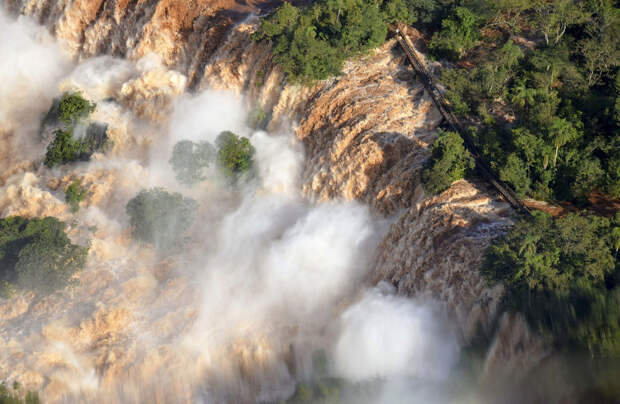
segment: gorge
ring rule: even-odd
[[[39,393],[44,402],[260,402],[303,401],[355,403],[542,402],[572,398],[590,387],[572,384],[561,370],[565,359],[556,357],[547,339],[531,330],[523,316],[502,306],[503,285],[491,285],[478,271],[487,246],[516,222],[517,214],[484,183],[460,179],[439,195],[426,195],[419,178],[442,118],[393,39],[364,56],[347,61],[341,75],[306,86],[290,83],[270,53],[268,43],[251,41],[261,15],[276,6],[269,2],[152,0],[5,0],[0,3],[0,70],[4,84],[0,91],[0,216],[55,217],[68,223],[68,234],[75,243],[91,245],[85,269],[75,275],[78,283],[44,298],[27,291],[0,300],[0,379]],[[47,144],[40,139],[40,122],[56,96],[74,90],[98,104],[90,119],[106,123],[111,146],[85,161],[48,168],[42,164]],[[195,199],[200,205],[180,253],[165,254],[133,239],[124,205],[143,188],[163,187]],[[255,148],[256,177],[232,187],[212,167],[206,181],[189,189],[176,181],[168,160],[175,143],[182,140],[213,142],[223,130],[248,137]],[[65,189],[78,178],[88,192],[77,213],[64,202]],[[535,384],[537,373],[556,376],[558,385]]]

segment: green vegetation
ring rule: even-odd
[[[269,40],[272,44],[272,49],[275,59],[294,82],[309,83],[339,74],[343,63],[347,58],[362,54],[380,45],[385,41],[388,31],[388,23],[398,20],[411,22],[419,18],[425,22],[438,7],[433,0],[319,0],[306,7],[296,7],[286,2],[270,17],[262,21],[261,28],[254,36],[254,40]]]
[[[0,280],[4,285],[3,290],[10,293],[14,292],[14,285],[44,294],[49,294],[68,285],[70,278],[85,266],[88,248],[72,244],[65,232],[65,223],[51,217],[29,219],[17,216],[0,219]]]
[[[478,40],[480,35],[479,24],[479,19],[477,15],[469,9],[465,7],[456,7],[451,16],[442,21],[442,27],[440,31],[435,33],[428,45],[429,50],[435,55],[439,57],[444,57],[453,60],[457,60],[462,57],[475,45]]]
[[[302,82],[325,79],[340,72],[342,64],[346,58],[366,51],[380,45],[388,32],[381,13],[375,2],[367,0],[346,0],[341,2],[329,1],[320,1],[306,8],[297,8],[285,2],[272,17],[263,21],[260,32],[255,35],[255,39],[269,39],[273,44],[273,52],[277,61],[293,81]]]
[[[24,396],[20,393],[21,388],[18,382],[13,383],[12,389],[9,389],[3,381],[0,385],[0,404],[38,404],[41,402],[39,398],[38,393],[33,391],[27,391]]]
[[[81,120],[86,118],[96,109],[96,104],[85,99],[82,96],[79,92],[68,92],[63,94],[58,105],[58,120],[65,124],[68,127],[73,127]]]
[[[57,129],[54,133],[54,139],[48,146],[44,162],[47,167],[51,168],[57,165],[78,160],[83,151],[83,148],[79,140],[74,140],[73,135],[71,130],[65,130]]]
[[[218,136],[215,142],[218,150],[217,155],[217,161],[219,166],[227,177],[238,179],[241,175],[251,170],[254,163],[253,157],[255,153],[255,149],[250,142],[248,138],[244,137],[240,137],[229,131],[225,131]]]
[[[86,161],[91,157],[93,153],[99,150],[105,150],[109,143],[106,134],[107,126],[96,124],[91,124],[88,128],[84,137],[80,139],[74,139],[72,129],[63,130],[58,128],[54,133],[54,140],[48,145],[44,162],[47,167],[51,168],[60,164],[64,164],[80,160]]]
[[[466,61],[468,66],[444,70],[441,80],[448,90],[446,95],[455,112],[473,123],[476,145],[501,179],[511,184],[518,194],[545,200],[564,200],[583,204],[595,189],[615,197],[620,197],[620,144],[618,111],[620,107],[620,8],[607,0],[576,2],[570,0],[534,1],[509,0],[500,2],[485,1],[479,2],[466,2],[448,7],[440,29],[429,43],[429,49],[435,56]],[[516,44],[512,39],[520,36],[531,41],[532,48]]]
[[[197,143],[187,140],[183,140],[176,143],[169,161],[179,182],[187,186],[206,180],[206,170],[215,158],[219,169],[223,172],[225,176],[235,181],[252,170],[254,162],[253,157],[255,153],[255,149],[246,137],[240,137],[229,131],[225,131],[219,134],[215,141],[216,147],[205,141]]]
[[[313,403],[332,404],[340,403],[340,392],[342,388],[346,386],[346,382],[341,379],[330,377],[328,373],[328,365],[326,353],[322,350],[313,351],[312,358],[312,377],[304,382],[297,384],[295,392],[290,398],[283,402],[283,404]]]
[[[48,145],[44,162],[45,165],[50,168],[60,164],[64,164],[80,160],[86,161],[98,150],[104,150],[108,144],[106,132],[107,126],[95,124],[91,124],[88,128],[85,136],[79,139],[74,138],[72,129],[65,129],[67,130],[57,129],[54,133],[54,140]]]
[[[44,162],[46,166],[51,168],[59,164],[64,164],[79,160],[88,160],[95,151],[105,148],[108,143],[107,133],[107,125],[92,123],[88,126],[84,135],[79,138],[74,138],[74,133],[78,124],[88,117],[96,109],[96,104],[84,99],[79,93],[65,93],[61,98],[54,101],[44,120],[43,125],[50,124],[62,124],[53,131],[54,138],[48,146]]]
[[[189,186],[206,179],[205,171],[214,159],[216,154],[215,149],[210,143],[206,142],[195,143],[188,140],[183,140],[176,143],[173,149],[172,155],[169,161],[176,175],[176,179],[183,184]]]
[[[65,193],[65,200],[70,206],[72,212],[77,212],[79,209],[79,203],[84,200],[87,194],[87,189],[83,188],[80,179],[76,179],[70,184]]]
[[[506,301],[513,308],[524,312],[532,325],[544,332],[549,331],[560,345],[571,344],[587,348],[593,353],[609,356],[620,355],[620,268],[618,264],[618,250],[620,246],[620,214],[614,219],[572,213],[556,220],[540,212],[535,212],[532,220],[522,220],[503,238],[496,241],[489,249],[483,267],[483,272],[491,281],[502,281],[507,288]]]
[[[457,133],[453,132],[444,132],[440,131],[439,136],[433,144],[431,156],[427,163],[426,167],[422,173],[422,182],[425,189],[428,193],[434,194],[439,193],[445,190],[455,181],[463,178],[476,166],[473,158],[463,145],[463,141]]]
[[[126,204],[126,211],[129,216],[134,238],[144,242],[153,244],[156,248],[164,252],[171,252],[181,247],[183,234],[191,225],[197,212],[198,206],[197,202],[178,193],[170,193],[161,188],[154,188],[143,190]]]
[[[257,89],[261,88],[264,84],[264,77],[265,75],[263,71],[261,70],[260,70],[256,72],[255,77],[255,86]]]
[[[323,378],[319,380],[314,380],[307,384],[303,383],[298,384],[292,397],[283,402],[283,404],[320,403],[325,404],[333,404],[340,403],[340,383],[337,379]]]
[[[87,118],[96,108],[96,104],[83,98],[79,92],[65,92],[61,97],[54,99],[51,106],[42,122],[42,126],[51,125],[63,124],[65,129],[72,128],[81,121]]]

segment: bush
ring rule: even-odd
[[[89,160],[93,153],[99,150],[104,150],[108,144],[107,127],[108,126],[94,123],[89,125],[83,138],[79,139],[75,139],[73,135],[73,129],[57,129],[54,133],[54,140],[48,145],[44,162],[45,165],[50,168],[60,164],[64,164],[80,160],[85,161]]]
[[[226,176],[237,180],[242,174],[252,169],[254,162],[253,157],[255,153],[255,149],[247,138],[243,137],[239,137],[230,131],[224,131],[216,138],[216,146],[218,150],[217,155],[217,160],[218,164]]]
[[[0,280],[6,283],[45,294],[48,294],[67,285],[74,274],[85,266],[88,248],[72,244],[65,232],[65,223],[52,217],[28,219],[19,216],[0,219]]]
[[[453,16],[442,21],[442,28],[440,32],[435,33],[428,45],[429,51],[437,57],[444,57],[453,60],[457,60],[464,56],[466,52],[474,46],[480,35],[479,24],[480,19],[471,11],[465,7],[456,7]]]
[[[440,131],[439,135],[432,146],[431,156],[427,163],[426,167],[422,173],[422,182],[425,189],[428,193],[434,194],[442,192],[448,188],[454,181],[464,178],[475,166],[474,159],[464,147],[462,138],[456,132],[446,132]]]
[[[46,126],[56,126],[60,123],[64,124],[64,129],[72,128],[82,120],[87,118],[96,108],[96,104],[83,98],[79,92],[65,92],[62,96],[54,99],[50,108],[41,123],[41,131]]]
[[[190,186],[206,179],[206,170],[216,156],[218,168],[223,172],[225,176],[233,180],[239,179],[244,173],[248,173],[253,169],[255,149],[247,138],[238,136],[230,131],[226,131],[219,134],[215,141],[216,147],[205,141],[197,143],[187,140],[183,140],[176,143],[169,161],[176,175],[177,180],[181,183]]]
[[[507,289],[505,300],[512,309],[523,311],[530,322],[537,329],[550,332],[560,344],[574,344],[604,355],[620,355],[620,272],[617,259],[617,252],[620,242],[619,217],[611,219],[572,213],[556,220],[542,212],[535,212],[532,220],[522,220],[503,238],[496,241],[488,250],[482,271],[485,276],[492,281],[502,281]]]
[[[206,179],[205,171],[214,159],[216,153],[214,148],[209,142],[201,142],[197,143],[187,140],[183,140],[176,143],[173,149],[172,155],[169,161],[176,175],[176,179],[183,184],[189,186]]]
[[[87,126],[84,136],[78,139],[74,139],[74,133],[78,124],[89,116],[96,109],[96,104],[83,98],[79,92],[64,93],[61,98],[54,101],[42,123],[41,131],[48,125],[56,126],[56,130],[52,131],[54,138],[47,148],[44,164],[50,168],[59,164],[63,164],[79,160],[87,161],[94,152],[105,148],[108,143],[107,128],[106,124],[92,123]],[[62,127],[57,127],[57,123],[62,123]]]
[[[66,202],[70,205],[72,212],[77,212],[79,209],[79,203],[84,200],[87,194],[87,190],[82,187],[80,178],[72,182],[67,189],[65,193],[65,198]]]
[[[3,381],[0,385],[0,404],[39,404],[40,400],[37,392],[31,391],[27,391],[24,398],[21,398],[20,389],[19,383],[14,382],[12,392]]]
[[[259,105],[258,105],[249,113],[246,122],[248,126],[256,130],[261,130],[265,129],[268,123],[270,117],[266,111]]]
[[[198,205],[195,200],[183,197],[180,193],[170,193],[161,188],[154,188],[143,190],[126,204],[126,211],[129,216],[133,234],[135,238],[144,242],[153,244],[156,248],[165,252],[170,252],[179,248],[182,243],[181,236],[191,226],[197,211]]]
[[[47,167],[51,168],[56,165],[78,160],[79,157],[82,151],[82,147],[79,141],[73,140],[73,135],[71,130],[63,130],[59,129],[54,132],[54,139],[48,146],[44,162]]]
[[[96,104],[83,98],[79,92],[69,92],[63,94],[58,105],[58,120],[65,124],[68,127],[75,126],[79,121],[88,117],[96,109]]]

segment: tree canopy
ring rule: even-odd
[[[256,151],[247,137],[240,137],[229,131],[224,131],[216,138],[217,156],[217,161],[219,166],[226,176],[236,179],[244,173],[249,171],[253,168],[254,162],[253,157]]]
[[[82,269],[85,265],[88,252],[88,248],[73,244],[65,233],[65,223],[51,217],[29,219],[17,216],[0,219],[0,278],[3,282],[23,288],[47,294],[66,286],[74,273]]]
[[[254,35],[254,40],[270,40],[275,58],[293,82],[311,83],[316,80],[322,80],[339,73],[345,59],[364,53],[380,45],[385,41],[388,30],[387,23],[399,20],[412,23],[417,20],[418,16],[427,19],[429,13],[434,12],[437,6],[433,0],[319,0],[306,7],[296,7],[286,2],[269,18],[262,21],[260,30]]]
[[[128,202],[126,206],[126,211],[129,216],[133,235],[136,239],[152,244],[158,249],[164,252],[171,252],[181,247],[183,242],[183,235],[193,222],[198,208],[197,202],[193,199],[184,197],[178,193],[170,193],[161,188],[153,188],[142,191]]]
[[[54,139],[48,146],[46,153],[44,162],[47,167],[51,168],[57,165],[78,160],[83,151],[82,145],[80,141],[73,138],[72,130],[67,130],[57,129],[54,133]]]
[[[479,27],[480,27],[479,18],[476,14],[466,7],[456,7],[452,15],[442,21],[442,29],[434,34],[428,46],[430,51],[436,55],[445,57],[453,60],[457,60],[465,55],[476,43],[480,35]]]
[[[187,140],[183,140],[176,143],[173,148],[172,155],[169,161],[176,175],[176,179],[183,184],[189,186],[206,179],[206,170],[214,159],[216,154],[215,148],[209,143],[205,141],[197,143]]]
[[[98,123],[90,123],[86,128],[84,135],[78,138],[74,136],[79,124],[89,117],[96,107],[95,103],[85,99],[78,92],[66,93],[60,98],[54,101],[43,122],[43,126],[52,125],[56,127],[53,133],[53,139],[48,145],[45,157],[44,164],[51,168],[57,165],[80,160],[88,160],[95,151],[103,149],[110,143],[107,134],[107,125]]]
[[[224,131],[217,136],[215,143],[215,147],[206,141],[195,142],[188,140],[183,140],[176,143],[173,148],[172,155],[169,161],[179,182],[187,186],[206,180],[206,170],[215,159],[218,168],[225,176],[235,181],[243,175],[253,169],[254,163],[253,157],[256,151],[248,138],[239,136],[229,131]]]
[[[58,105],[58,120],[64,123],[68,127],[75,126],[79,121],[88,117],[94,111],[96,107],[95,103],[85,99],[83,97],[79,92],[68,92],[63,94]]]
[[[422,173],[422,182],[426,191],[432,194],[439,193],[447,189],[454,181],[464,178],[475,166],[474,159],[464,147],[462,138],[456,132],[446,132],[440,131],[439,135],[432,147],[431,157]]]
[[[82,187],[81,179],[76,179],[68,186],[65,192],[65,198],[66,202],[70,205],[72,212],[77,212],[79,209],[79,203],[83,201],[87,194],[87,190]]]
[[[575,344],[586,348],[597,354],[610,355],[620,355],[620,271],[617,254],[620,243],[620,215],[613,219],[581,214],[572,213],[556,220],[541,212],[535,212],[532,220],[522,220],[503,238],[497,240],[489,249],[483,267],[483,272],[491,281],[502,281],[507,287],[506,301],[513,308],[523,311],[534,326],[544,332],[550,331],[560,344]]]
[[[525,2],[518,0],[507,0],[500,2],[467,2],[447,8],[440,28],[429,44],[429,51],[439,58],[464,59],[471,63],[443,71],[441,80],[448,90],[446,95],[455,112],[475,124],[475,143],[500,178],[513,186],[520,195],[546,200],[566,200],[584,204],[590,193],[597,190],[615,197],[620,197],[620,151],[617,112],[620,96],[617,84],[620,64],[620,9],[609,0],[578,2],[563,0]],[[533,48],[515,45],[513,39],[519,37],[536,41]]]

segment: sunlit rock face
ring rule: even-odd
[[[469,342],[479,334],[490,335],[498,310],[498,305],[503,293],[501,284],[491,289],[480,273],[471,269],[480,266],[483,251],[487,248],[492,238],[502,234],[512,223],[510,210],[505,204],[496,202],[481,189],[465,181],[459,181],[442,194],[422,201],[400,217],[390,230],[379,248],[380,252],[373,275],[375,280],[386,280],[395,285],[401,293],[411,295],[431,295],[445,301],[461,327],[462,338]]]
[[[313,348],[325,348],[334,331],[328,325],[335,321],[345,329],[336,340],[347,340],[347,326],[358,322],[339,317],[353,301],[368,299],[355,294],[358,289],[387,282],[400,295],[434,302],[433,310],[420,309],[421,319],[448,317],[451,328],[438,339],[452,347],[499,335],[488,355],[484,374],[492,379],[505,361],[520,375],[548,352],[519,316],[502,316],[498,304],[504,290],[489,287],[477,271],[487,245],[511,226],[514,217],[509,208],[482,185],[460,180],[439,196],[426,196],[419,177],[441,118],[392,39],[366,56],[347,62],[341,75],[308,88],[288,83],[270,56],[268,45],[250,41],[258,21],[249,15],[274,5],[267,2],[239,6],[227,1],[97,1],[7,0],[9,11],[27,15],[46,27],[24,20],[27,42],[36,56],[0,65],[3,72],[16,67],[30,73],[0,91],[0,215],[53,216],[72,223],[68,232],[76,242],[92,241],[87,269],[78,275],[80,285],[42,300],[26,293],[0,303],[0,379],[19,380],[27,387],[40,390],[50,402],[83,400],[105,402],[252,402],[285,398],[293,392],[295,381],[308,376]],[[167,162],[173,142],[186,138],[212,141],[219,132],[230,128],[259,142],[258,166],[263,182],[260,188],[231,193],[215,181],[189,191],[176,183]],[[92,119],[108,123],[112,147],[106,154],[96,153],[90,162],[47,169],[41,165],[46,146],[38,139],[39,119],[60,92],[77,88],[99,105]],[[202,205],[184,256],[166,257],[132,241],[124,204],[143,187],[164,186],[199,199]],[[78,177],[89,192],[79,214],[71,213],[64,202],[64,190]],[[247,114],[259,107],[269,116],[267,130],[278,137],[256,134],[245,124]],[[361,374],[387,374],[404,366],[399,362]],[[416,327],[418,310],[405,309],[403,321]],[[348,376],[351,367],[346,354],[339,371]],[[313,206],[333,205],[339,216]],[[300,270],[301,278],[287,279],[287,271]],[[322,296],[315,307],[316,290],[303,289],[315,284]],[[379,311],[395,305],[378,300]],[[47,60],[43,69],[36,70],[38,60]],[[436,335],[423,333],[425,343]],[[10,97],[17,92],[23,95],[18,101]]]

